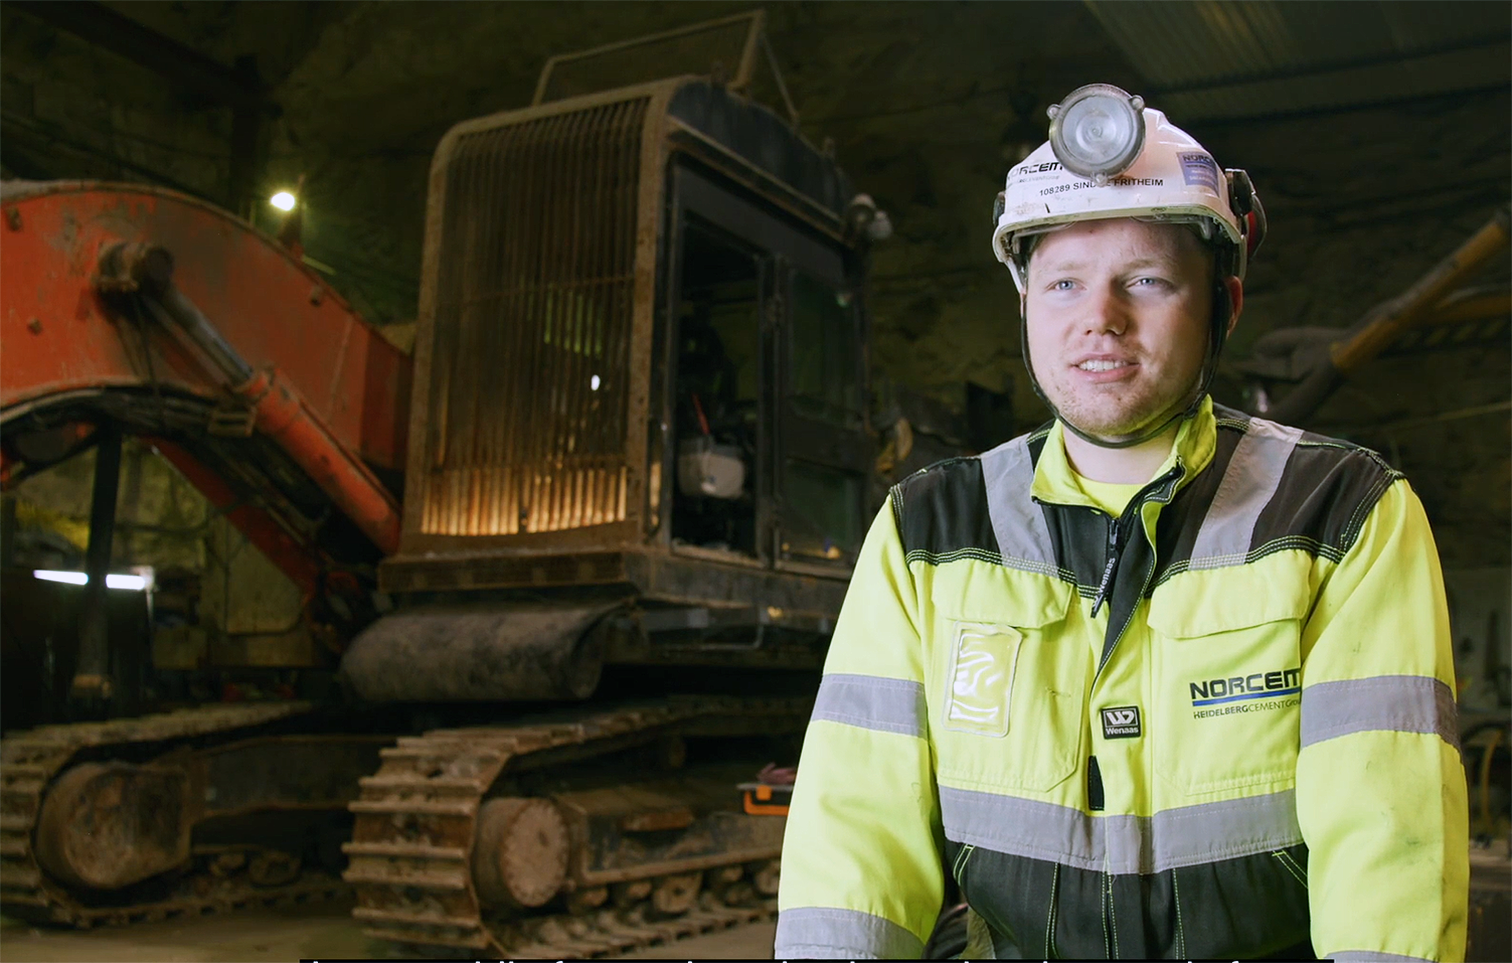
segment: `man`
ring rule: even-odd
[[[947,870],[972,906],[970,955],[1007,957],[1432,959],[1463,959],[1468,877],[1466,796],[1458,750],[1447,617],[1436,552],[1421,506],[1404,479],[1370,451],[1213,406],[1206,387],[1243,303],[1242,277],[1265,220],[1243,171],[1221,171],[1201,145],[1125,92],[1101,85],[1076,91],[1053,115],[1051,141],[1009,172],[993,245],[1020,289],[1024,358],[1055,423],[979,456],[940,463],[897,484],[867,537],[831,647],[801,762],[784,847],[776,957],[918,957],[940,910]]]

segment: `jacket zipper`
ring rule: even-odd
[[[1170,482],[1181,477],[1184,472],[1184,466],[1179,458],[1173,468],[1141,489],[1135,494],[1119,517],[1114,517],[1098,510],[1108,521],[1107,561],[1093,600],[1091,614],[1095,618],[1111,592],[1113,580],[1122,551],[1138,522],[1143,504]],[[1164,504],[1169,502],[1168,498],[1158,500]],[[1128,531],[1124,531],[1127,523]]]
[[[965,869],[967,863],[976,848],[974,844],[966,844],[960,851],[955,860],[952,870],[952,874],[959,889],[962,885],[962,875]]]
[[[1108,516],[1107,562],[1092,604],[1091,615],[1096,618],[1100,609],[1106,600],[1119,559],[1120,549],[1120,520]]]
[[[1092,509],[1108,519],[1107,561],[1092,603],[1091,614],[1095,618],[1109,597],[1120,557],[1127,540],[1123,527],[1126,518],[1131,520],[1129,535],[1133,534],[1133,524],[1138,521],[1143,504],[1162,487],[1183,476],[1185,469],[1180,457],[1172,469],[1137,492],[1126,507],[1122,515],[1116,518],[1100,509]],[[1105,807],[1105,789],[1096,755],[1089,755],[1086,786],[1088,811],[1101,812]],[[1104,877],[1103,916],[1105,935],[1112,920],[1111,891],[1108,877]],[[1057,504],[1044,502],[1031,494],[1031,500],[1038,504]],[[958,856],[956,871],[964,867],[964,861]],[[1170,493],[1158,501],[1169,503]]]

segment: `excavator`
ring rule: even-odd
[[[8,485],[92,448],[96,471],[84,575],[65,605],[78,608],[78,645],[61,691],[70,720],[9,733],[0,744],[0,912],[35,922],[91,927],[356,893],[355,915],[372,938],[449,955],[596,957],[772,915],[784,819],[742,807],[738,788],[769,762],[794,762],[829,638],[875,497],[864,286],[869,245],[889,232],[886,215],[852,186],[831,155],[803,138],[757,12],[548,60],[530,106],[460,123],[442,137],[430,166],[414,357],[396,349],[291,248],[211,204],[156,186],[86,182],[6,182],[0,228],[0,475]],[[303,687],[304,666],[290,666],[284,696],[163,708],[142,699],[135,664],[104,614],[123,435],[151,445],[302,592],[306,628],[339,654],[335,688]],[[757,90],[776,91],[785,113],[758,103]]]

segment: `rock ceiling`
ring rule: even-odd
[[[1378,106],[1364,106],[1372,76],[1324,69],[1331,43],[1316,26],[1298,35],[1296,4],[1247,3],[1240,23],[1228,4],[962,3],[776,2],[766,4],[770,40],[810,141],[832,140],[853,181],[889,211],[898,234],[876,251],[872,298],[878,372],[958,406],[966,380],[997,390],[1012,386],[1020,425],[1043,415],[1021,377],[1014,288],[988,249],[990,206],[1024,126],[1043,131],[1043,108],[1083,82],[1104,81],[1187,105],[1195,116],[1172,115],[1228,165],[1248,168],[1269,210],[1272,233],[1249,279],[1246,311],[1232,348],[1241,357],[1262,333],[1294,325],[1342,327],[1408,286],[1508,202],[1512,105],[1505,67],[1512,8],[1499,4],[1463,4],[1473,28],[1413,54],[1413,24],[1427,4],[1313,4],[1315,18],[1335,18],[1339,40],[1383,30],[1385,54],[1350,53],[1349,64],[1396,71]],[[674,3],[150,3],[108,4],[139,23],[228,67],[247,54],[280,113],[265,126],[264,191],[306,177],[308,252],[335,270],[335,281],[375,322],[400,325],[414,317],[427,165],[436,140],[457,121],[527,104],[545,57],[752,9],[751,3]],[[3,16],[5,175],[155,180],[224,199],[230,114],[156,73],[6,4]],[[1412,476],[1440,527],[1447,561],[1507,564],[1511,475],[1506,412],[1435,423],[1420,420],[1505,401],[1512,392],[1506,335],[1487,347],[1403,355],[1375,362],[1319,412],[1316,423],[1379,448]],[[1204,57],[1233,61],[1236,78],[1265,81],[1223,98],[1170,79]],[[1504,65],[1498,82],[1459,81],[1447,92],[1442,77],[1489,55]],[[1287,63],[1268,33],[1286,30],[1314,64]],[[1506,256],[1478,281],[1506,288]]]

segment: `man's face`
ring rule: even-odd
[[[1206,354],[1212,299],[1212,258],[1198,239],[1184,227],[1120,219],[1081,222],[1045,235],[1031,254],[1025,304],[1029,346],[1035,375],[1047,396],[1064,417],[1088,434],[1109,439],[1131,436],[1166,418],[1189,403]]]

